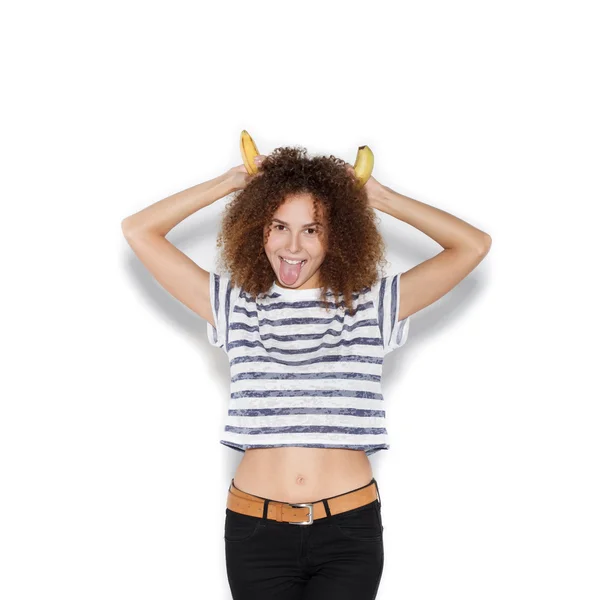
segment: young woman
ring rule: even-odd
[[[492,240],[488,234],[443,211],[397,193],[372,178],[359,188],[352,166],[334,157],[307,157],[305,149],[277,148],[271,155],[257,157],[258,174],[250,176],[242,164],[223,175],[157,202],[122,221],[123,232],[135,253],[166,290],[207,321],[208,341],[228,353],[231,372],[231,399],[222,444],[245,454],[229,487],[224,530],[227,574],[234,600],[332,600],[371,600],[377,593],[384,563],[381,500],[368,455],[389,448],[381,392],[382,358],[406,342],[409,316],[440,298],[468,275],[487,254]],[[234,191],[236,196],[226,207],[216,246],[224,247],[219,259],[230,275],[203,270],[164,238],[184,218]],[[403,273],[381,276],[385,247],[376,225],[376,208],[420,229],[444,248],[439,254]]]

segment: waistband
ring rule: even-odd
[[[317,501],[304,503],[289,503],[261,497],[243,491],[236,487],[233,478],[228,491],[227,508],[235,512],[260,518],[300,525],[310,525],[316,520],[321,519],[366,505],[377,500],[381,507],[381,502],[377,481],[373,478],[369,484],[342,494]]]

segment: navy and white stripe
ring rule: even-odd
[[[406,318],[398,322],[400,290],[400,278],[401,272],[381,279],[372,287],[373,295],[377,300],[378,304],[377,308],[380,330],[384,346],[384,355],[402,346],[405,342],[407,338],[410,318]]]
[[[368,454],[389,448],[381,387],[382,364],[385,355],[404,344],[408,335],[409,317],[398,323],[400,274],[382,278],[374,285],[352,296],[358,312],[352,318],[341,308],[335,309],[332,301],[329,313],[319,303],[320,289],[290,290],[274,284],[267,294],[254,299],[242,289],[233,286],[228,277],[210,272],[210,296],[215,327],[207,321],[207,335],[211,344],[224,350],[229,357],[231,376],[229,408],[222,443],[239,451],[259,447],[292,446],[345,448],[363,450]]]

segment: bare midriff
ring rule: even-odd
[[[310,502],[341,494],[368,484],[372,480],[373,475],[370,462],[364,451],[337,448],[282,447],[250,449],[246,450],[234,476],[234,483],[236,487],[245,492],[265,498],[286,502]]]

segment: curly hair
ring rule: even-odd
[[[233,285],[241,287],[252,297],[267,293],[277,278],[263,248],[269,236],[271,219],[279,206],[291,195],[307,193],[313,197],[314,215],[322,215],[325,226],[320,234],[326,253],[319,272],[322,289],[320,300],[328,311],[331,300],[326,295],[328,289],[338,298],[333,302],[336,308],[346,308],[351,316],[356,313],[352,300],[354,294],[374,284],[379,276],[378,268],[384,265],[385,244],[377,228],[375,210],[369,206],[365,189],[358,188],[356,178],[346,167],[345,161],[334,156],[307,157],[306,149],[298,147],[280,147],[265,157],[256,175],[250,178],[245,188],[235,193],[233,199],[226,205],[216,243],[218,248],[224,248],[217,260],[229,273]]]

